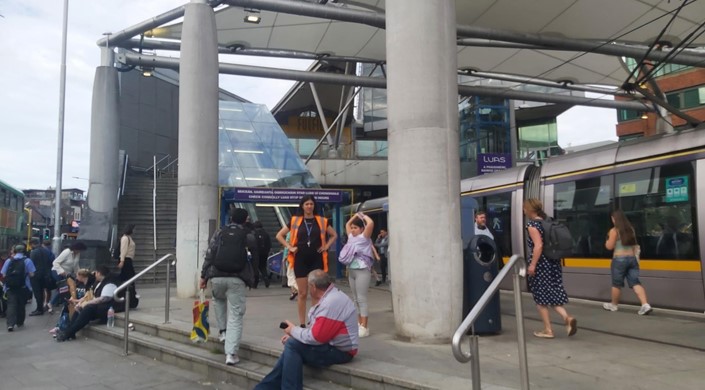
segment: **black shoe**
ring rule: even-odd
[[[14,330],[14,326],[8,326],[7,330],[9,331],[7,332],[13,332]]]
[[[69,339],[67,338],[66,334],[62,331],[57,331],[56,336],[56,338],[55,336],[57,342],[63,342]]]
[[[29,316],[37,316],[42,315],[45,313],[42,311],[36,310],[29,313]]]
[[[289,300],[292,301],[296,299],[298,295],[298,292],[292,292],[290,296]]]
[[[270,286],[270,279],[268,278],[264,280],[265,286],[267,288],[271,287]]]
[[[375,286],[380,286],[382,283],[381,279],[380,281],[379,279],[377,282],[376,280]]]

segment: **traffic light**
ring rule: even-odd
[[[51,233],[49,228],[44,228],[43,231],[43,238],[44,240],[48,240],[51,239]]]

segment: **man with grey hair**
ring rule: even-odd
[[[285,346],[282,354],[269,374],[256,386],[254,390],[303,389],[303,364],[315,367],[323,367],[350,362],[358,350],[358,335],[357,312],[351,299],[333,284],[328,274],[318,268],[308,273],[308,290],[312,300],[312,306],[308,313],[309,325],[305,329],[287,320],[281,324],[285,334],[280,340]]]

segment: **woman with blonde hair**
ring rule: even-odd
[[[523,211],[528,220],[526,227],[528,233],[527,242],[529,250],[528,284],[544,326],[543,330],[534,332],[534,336],[541,338],[552,339],[554,335],[551,325],[549,307],[553,308],[563,319],[566,325],[567,336],[573,336],[577,331],[577,322],[575,318],[569,315],[564,306],[568,301],[568,297],[565,291],[562,280],[562,271],[560,259],[552,259],[543,254],[544,234],[543,221],[548,219],[540,200],[534,198],[523,201]]]
[[[612,288],[611,289],[611,302],[602,304],[604,309],[610,311],[617,311],[621,290],[624,286],[624,279],[626,278],[628,286],[633,289],[641,304],[638,315],[647,315],[652,311],[652,307],[648,303],[646,292],[639,279],[639,266],[637,255],[639,249],[634,228],[621,210],[614,210],[611,215],[611,219],[613,223],[614,227],[610,229],[607,240],[605,244],[606,249],[613,250],[613,255],[611,265]]]

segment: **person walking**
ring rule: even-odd
[[[255,221],[253,224],[254,233],[257,240],[259,256],[258,260],[255,282],[255,286],[259,285],[260,277],[264,282],[266,288],[269,288],[271,280],[269,276],[268,265],[267,263],[272,244],[269,234],[265,230],[261,221]]]
[[[337,233],[328,223],[328,219],[316,214],[316,201],[312,195],[305,195],[301,200],[299,206],[299,215],[293,216],[288,225],[283,227],[275,236],[278,242],[289,249],[288,258],[289,264],[293,266],[298,290],[297,308],[299,320],[302,327],[306,327],[306,305],[308,293],[307,275],[312,271],[318,269],[328,272],[328,250],[337,239]],[[285,236],[291,231],[290,242],[286,241]]]
[[[39,238],[33,237],[30,241],[30,245],[32,249],[29,256],[37,270],[31,278],[32,289],[36,302],[36,309],[28,315],[33,316],[43,315],[47,305],[44,304],[47,300],[46,296],[49,292],[50,285],[53,280],[51,276],[51,271],[52,263],[49,254],[41,245]]]
[[[373,249],[373,244],[371,240],[371,236],[374,229],[374,222],[370,217],[359,211],[349,219],[346,224],[347,242],[340,254],[340,262],[344,264],[348,264],[349,277],[349,282],[354,302],[358,312],[359,337],[365,337],[369,336],[368,314],[368,302],[367,295],[370,284],[371,269],[377,256]]]
[[[230,220],[228,225],[216,231],[210,241],[201,271],[200,288],[205,289],[209,279],[211,282],[212,292],[215,303],[216,322],[219,329],[219,341],[225,342],[226,365],[235,365],[240,361],[238,353],[243,330],[243,320],[246,309],[246,288],[254,285],[255,272],[247,258],[249,250],[253,259],[257,259],[257,241],[253,232],[245,227],[249,212],[240,208],[230,210]]]
[[[31,295],[32,288],[30,280],[36,270],[31,260],[24,253],[25,249],[24,245],[15,245],[12,257],[7,260],[0,271],[4,279],[4,284],[3,291],[7,298],[7,311],[6,315],[7,327],[8,332],[12,332],[17,327],[23,327],[25,320],[25,306],[27,301],[27,297]]]
[[[542,222],[548,218],[543,210],[543,206],[540,200],[534,198],[523,201],[523,211],[528,220],[526,227],[528,233],[527,242],[529,252],[530,264],[527,271],[528,275],[528,284],[544,326],[543,330],[534,332],[535,337],[550,339],[554,338],[550,317],[549,307],[553,308],[563,319],[566,325],[567,336],[573,336],[577,331],[577,320],[569,315],[564,305],[568,303],[568,297],[565,291],[562,280],[562,271],[560,259],[551,259],[543,254],[544,238],[544,230]]]
[[[622,288],[624,287],[624,281],[626,277],[628,286],[633,289],[641,304],[638,315],[647,315],[652,312],[652,307],[648,302],[646,292],[639,279],[639,264],[637,256],[640,248],[636,240],[635,230],[627,218],[621,210],[614,210],[611,214],[611,219],[614,226],[609,231],[607,240],[605,244],[606,249],[613,251],[611,266],[611,276],[612,280],[611,297],[611,301],[602,305],[604,309],[610,311],[617,311]]]

